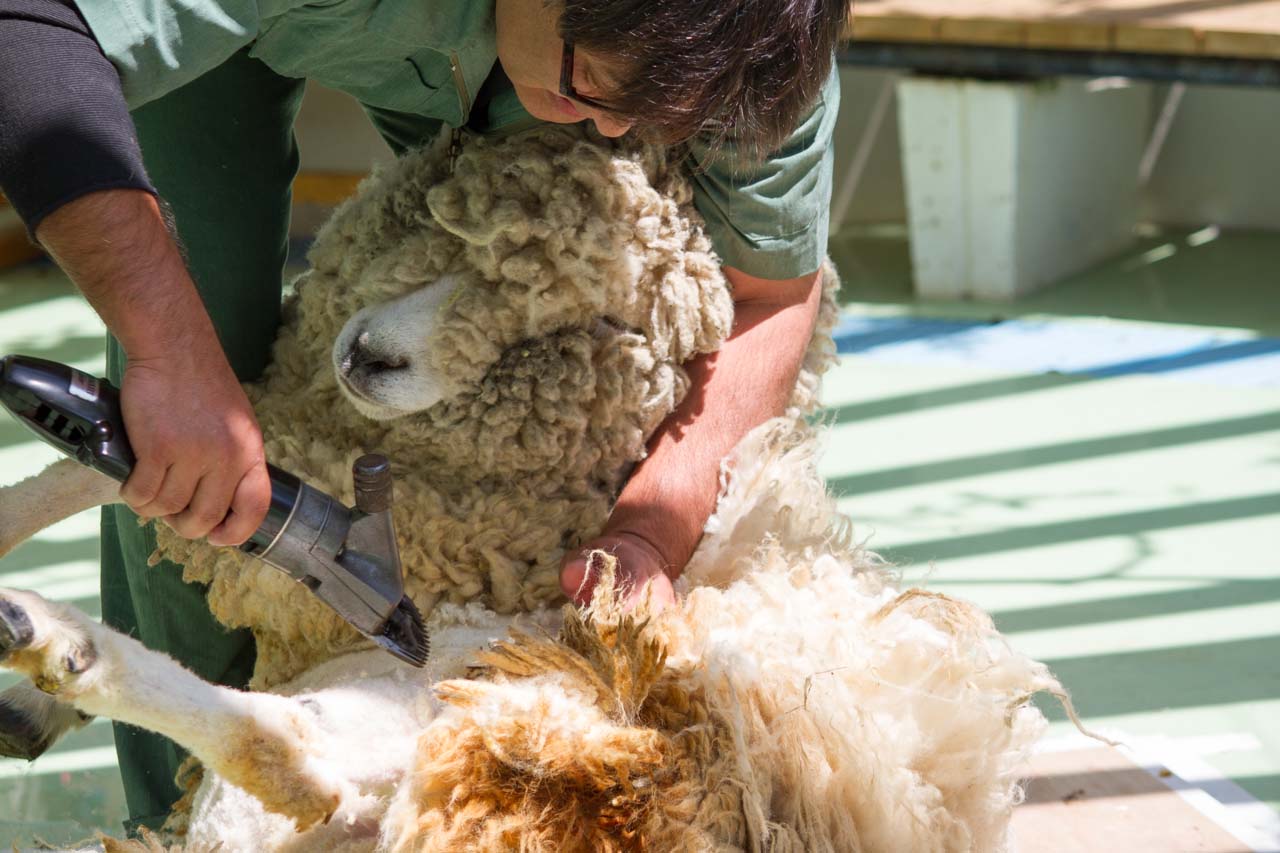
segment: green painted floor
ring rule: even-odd
[[[912,327],[895,333],[912,346],[860,346],[844,357],[826,387],[832,427],[824,470],[863,537],[904,564],[908,579],[975,600],[991,611],[1013,645],[1050,663],[1070,689],[1090,725],[1134,736],[1165,735],[1274,807],[1280,801],[1280,385],[1234,365],[1200,380],[1182,370],[1101,376],[1012,365],[956,343],[986,330]],[[845,279],[842,295],[850,321],[880,323],[941,317],[991,322],[1012,317],[1077,334],[1085,347],[1114,336],[1222,334],[1228,349],[1280,338],[1280,235],[1192,233],[1150,236],[1124,257],[1013,306],[973,304],[921,305],[909,300],[909,257],[899,228],[839,235],[832,251]],[[93,828],[113,829],[124,813],[107,724],[95,723],[32,765],[0,761],[0,842],[77,839]],[[24,351],[100,370],[100,326],[63,280],[46,266],[0,274],[0,352]],[[96,613],[95,519],[92,514],[70,520],[0,561],[0,585],[28,586]],[[0,482],[38,471],[53,454],[0,420]],[[1067,731],[1060,712],[1046,702],[1056,735]]]
[[[1167,735],[1273,808],[1280,806],[1280,380],[1245,383],[1180,381],[1173,372],[1095,378],[965,364],[963,355],[933,363],[874,354],[846,355],[825,390],[834,421],[824,472],[863,536],[906,566],[907,579],[975,600],[989,610],[1014,646],[1049,663],[1070,690],[1089,725],[1138,737]],[[1172,334],[1197,334],[1206,326],[1244,342],[1280,335],[1280,235],[1188,233],[1151,236],[1125,256],[1013,305],[913,303],[909,296],[909,253],[899,228],[840,235],[831,252],[843,275],[842,300],[851,314],[875,317],[948,317],[990,321],[1010,317]],[[1043,702],[1058,735],[1071,731],[1053,702]]]
[[[100,828],[115,832],[126,814],[123,791],[117,774],[111,726],[105,721],[98,720],[68,737],[35,763],[0,759],[0,846],[29,844],[41,839],[54,843],[74,843]],[[17,352],[63,361],[101,376],[103,369],[103,326],[59,271],[49,266],[34,265],[0,274],[0,354]],[[97,513],[80,514],[48,530],[0,560],[0,585],[33,589],[54,600],[73,604],[99,617]],[[56,453],[33,438],[6,414],[0,417],[0,482],[10,483],[35,473],[56,458]],[[17,681],[13,676],[0,672],[0,688]]]

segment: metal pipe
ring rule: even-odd
[[[1186,92],[1186,83],[1179,81],[1171,85],[1150,138],[1139,163],[1138,180],[1139,187],[1144,187],[1149,183],[1170,132],[1174,120]]]
[[[896,87],[897,75],[890,75],[883,81],[877,98],[848,167],[831,206],[830,232],[834,234],[839,232],[858,188],[875,142],[879,135]]]
[[[837,54],[838,61],[844,65],[905,69],[927,74],[988,79],[1031,79],[1061,76],[1098,77],[1120,76],[1147,80],[1214,85],[1280,87],[1280,60],[1090,51],[1077,51],[927,43],[854,41],[845,42]]]

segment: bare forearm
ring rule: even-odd
[[[216,336],[155,198],[149,193],[136,190],[110,190],[86,195],[59,208],[43,220],[36,235],[62,269],[75,282],[132,359],[169,358],[179,352],[216,345]]]
[[[192,538],[207,535],[213,544],[237,544],[248,537],[264,517],[271,492],[263,459],[262,439],[252,408],[224,355],[217,334],[154,197],[148,191],[110,190],[84,195],[49,214],[40,224],[36,235],[80,289],[122,344],[129,359],[121,387],[122,416],[138,462],[119,494],[140,516],[163,517],[181,534]]]
[[[621,495],[604,533],[637,535],[657,547],[673,576],[677,576],[694,550],[718,495],[720,462],[749,430],[786,409],[817,317],[821,288],[818,274],[789,282],[768,283],[726,270],[735,285],[735,322],[732,336],[717,353],[697,359],[686,365],[692,383],[688,396],[650,442],[650,456],[637,468]]]

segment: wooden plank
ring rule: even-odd
[[[1104,23],[1047,21],[1029,21],[1026,26],[1026,47],[1041,49],[1078,50],[1093,50],[1104,51],[1113,49],[1114,27]]]
[[[1125,24],[1115,27],[1113,46],[1115,50],[1126,52],[1152,53],[1182,55],[1193,55],[1201,53],[1199,34],[1194,30],[1172,27],[1146,26],[1131,24]]]
[[[1280,34],[1248,32],[1222,32],[1210,31],[1203,34],[1202,52],[1207,55],[1230,57],[1248,58],[1266,57],[1280,59]]]
[[[37,259],[42,255],[41,250],[31,243],[27,235],[25,227],[13,210],[5,204],[0,209],[0,269],[5,269]]]
[[[335,206],[353,195],[360,181],[366,177],[366,173],[312,172],[303,171],[298,174],[293,184],[293,204],[310,204],[324,206]]]
[[[1027,42],[1026,21],[1013,19],[983,18],[946,18],[939,21],[938,34],[938,41],[955,44],[968,44],[1015,47],[1024,46]]]
[[[1135,851],[1185,851],[1199,853],[1245,853],[1252,848],[1182,799],[1178,794],[1113,747],[1098,747],[1037,755],[1033,758],[1025,802],[1013,812],[1013,831],[1019,853],[1073,853],[1096,850]]]
[[[937,40],[938,21],[922,17],[906,16],[865,16],[859,14],[854,17],[847,35],[850,40],[855,38],[867,41],[888,41],[931,42]]]
[[[1239,0],[1229,3],[1172,3],[1161,0],[856,0],[852,37],[860,40],[958,43],[1073,50],[1108,50],[1268,59],[1280,59],[1280,0]]]

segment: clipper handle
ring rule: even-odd
[[[60,363],[26,356],[11,355],[0,359],[0,402],[22,423],[44,441],[79,462],[122,483],[127,480],[137,462],[125,429],[118,389],[110,383]],[[242,548],[252,554],[254,542],[267,546],[283,527],[298,499],[302,485],[297,477],[268,464],[272,494],[268,514],[262,525]]]
[[[46,442],[70,457],[120,482],[125,482],[137,461],[125,433],[117,388],[109,383],[60,363],[25,356],[11,355],[0,359],[0,402],[25,426]]]

